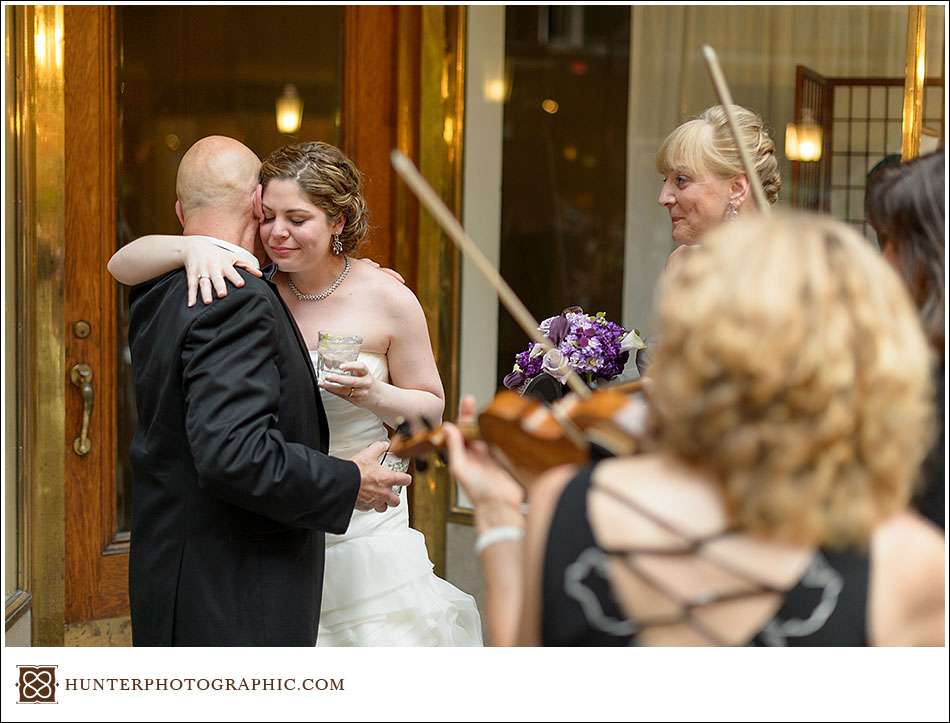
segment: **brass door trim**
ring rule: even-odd
[[[421,7],[398,6],[397,17],[396,146],[404,155],[418,162],[420,102],[421,92],[420,87]],[[419,251],[418,237],[419,206],[414,196],[403,184],[396,181],[394,196],[394,239],[393,258],[394,266],[404,277],[409,288],[416,289]]]
[[[450,60],[455,96],[452,100],[454,123],[454,138],[449,156],[452,163],[454,197],[451,204],[445,199],[458,218],[462,218],[464,138],[466,59],[467,17],[465,8],[460,8],[452,31],[455,37],[454,56]],[[459,389],[459,364],[461,305],[461,256],[454,244],[443,237],[441,241],[451,267],[451,297],[445,300],[446,332],[450,335],[451,343],[446,394],[446,419],[456,419],[462,390]],[[448,489],[447,522],[470,525],[474,524],[472,508],[460,506],[458,502],[457,483],[445,470],[443,478]]]
[[[917,5],[908,7],[908,14],[906,42],[904,98],[903,102],[902,147],[901,161],[907,161],[919,156],[920,139],[923,115],[926,50],[926,18],[927,6]]]
[[[417,161],[419,169],[454,214],[461,216],[462,149],[464,109],[465,8],[460,6],[428,6],[421,7],[421,31]],[[460,257],[454,245],[430,216],[415,203],[418,245],[415,271],[417,295],[426,315],[431,342],[445,391],[445,418],[455,418],[458,404],[458,335],[460,304]],[[438,574],[444,575],[446,558],[446,526],[451,502],[450,491],[454,484],[444,466],[436,459],[425,473],[417,473],[414,485],[414,525],[425,532],[430,557]],[[404,130],[403,141],[409,143],[411,135]]]
[[[18,237],[18,306],[20,314],[18,376],[21,399],[18,422],[20,431],[18,490],[22,516],[20,520],[20,589],[32,596],[32,643],[36,646],[58,646],[64,643],[64,551],[65,377],[63,316],[65,163],[63,42],[63,6],[20,6],[15,9],[16,96],[17,196],[19,200]]]

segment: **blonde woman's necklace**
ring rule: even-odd
[[[322,301],[331,295],[342,283],[346,277],[350,268],[350,262],[348,256],[344,256],[344,266],[339,276],[334,280],[332,284],[323,291],[318,293],[303,293],[299,291],[288,273],[288,286],[298,301]]]

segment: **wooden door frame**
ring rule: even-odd
[[[344,41],[343,148],[367,177],[366,196],[371,213],[372,239],[360,253],[399,270],[417,296],[425,312],[430,339],[445,389],[445,416],[453,417],[457,406],[460,257],[453,245],[397,178],[390,165],[390,151],[396,147],[415,162],[455,215],[461,218],[461,195],[465,12],[461,7],[421,6],[347,6],[344,16]],[[452,483],[445,466],[436,461],[425,473],[414,472],[414,484],[409,487],[410,523],[425,536],[428,553],[437,574],[445,575],[447,528]]]
[[[103,264],[115,250],[115,157],[114,8],[107,6],[66,6],[65,11],[65,33],[69,40],[65,48],[65,172],[67,189],[83,188],[83,193],[68,193],[65,200],[65,299],[65,315],[66,453],[65,522],[67,544],[65,559],[67,641],[78,632],[72,625],[94,620],[121,618],[128,615],[128,534],[116,534],[115,467],[116,418],[113,412],[116,393],[115,283]],[[90,428],[97,431],[101,438],[91,437],[91,451],[83,457],[74,452],[73,443],[82,425],[83,405],[80,391],[67,379],[74,364],[84,363],[92,367],[94,398]],[[80,321],[88,324],[89,332],[75,332]]]
[[[397,18],[400,10],[398,6],[345,6],[343,14],[343,48],[341,110],[341,148],[356,164],[364,176],[364,194],[370,213],[370,233],[366,244],[359,251],[361,256],[371,258],[386,266],[393,267],[395,227],[393,208],[394,185],[388,155],[397,142],[397,104],[396,81],[398,69],[395,62],[398,30]],[[377,72],[365,72],[369,67]]]

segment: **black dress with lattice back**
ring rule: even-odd
[[[642,507],[602,486],[597,489],[613,495],[617,504],[631,507],[642,516],[689,541],[675,551],[636,549],[606,549],[597,543],[587,513],[587,498],[592,486],[592,465],[581,469],[563,490],[552,519],[543,562],[542,644],[546,646],[616,646],[637,645],[639,636],[651,623],[628,619],[613,594],[608,574],[608,561],[615,556],[634,562],[638,554],[696,555],[704,545],[736,531],[728,530],[706,538],[691,539]],[[753,591],[696,600],[677,600],[681,615],[664,623],[686,623],[711,644],[722,644],[713,631],[705,628],[693,613],[700,607],[746,596],[772,592],[783,597],[777,613],[746,644],[764,646],[867,646],[867,604],[870,562],[867,551],[836,551],[817,549],[801,578],[790,589],[778,589],[744,575]],[[663,589],[661,581],[648,579],[641,569],[640,576],[665,596],[675,597],[673,592]],[[733,568],[727,569],[734,575],[743,574]]]

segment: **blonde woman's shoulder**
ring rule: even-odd
[[[879,525],[872,536],[871,547],[870,611],[869,618],[871,640],[874,645],[915,645],[940,646],[944,644],[945,598],[945,539],[936,527],[914,512],[908,511],[896,515]]]

